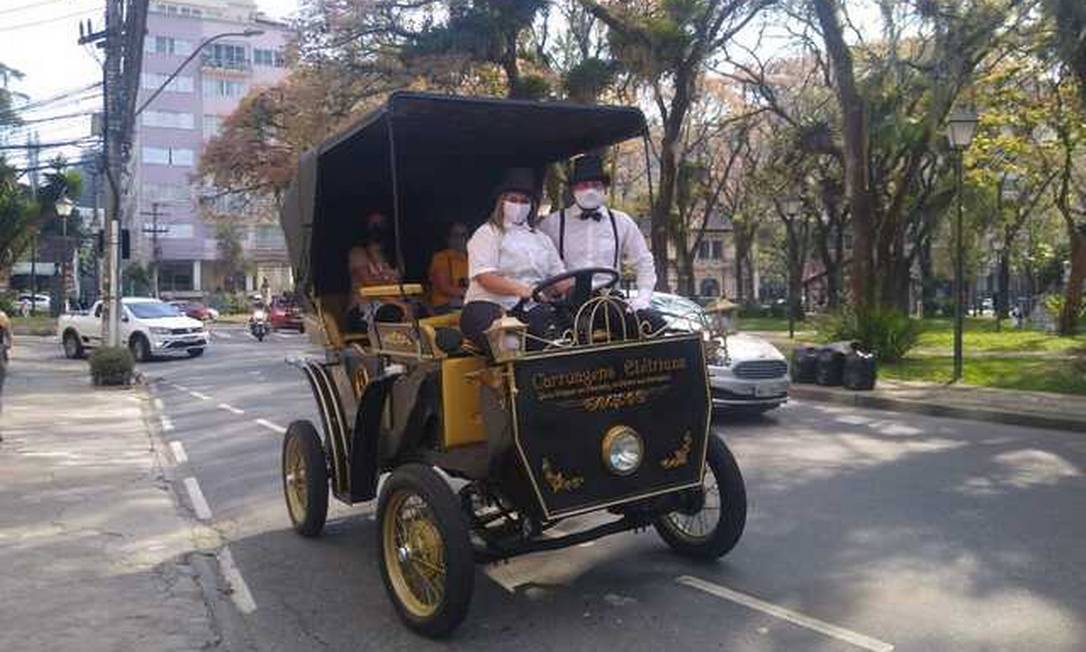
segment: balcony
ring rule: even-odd
[[[223,72],[233,72],[245,74],[251,72],[252,68],[251,61],[244,59],[217,57],[212,53],[207,53],[202,56],[201,64],[203,68]]]

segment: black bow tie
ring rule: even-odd
[[[580,215],[580,220],[586,220],[591,219],[598,222],[602,219],[602,216],[598,210],[594,210],[590,211],[583,211]]]

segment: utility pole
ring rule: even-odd
[[[35,142],[35,134],[27,136],[28,166],[31,170],[29,177],[34,201],[38,200],[39,178],[38,172],[39,162],[39,149]],[[31,245],[30,314],[36,313],[37,291],[37,262],[39,237],[38,230],[35,229]]]
[[[151,228],[144,227],[141,231],[145,234],[150,234],[152,238],[152,273],[153,295],[155,298],[159,298],[159,274],[160,246],[158,240],[160,234],[169,233],[169,226],[159,228],[158,223],[160,202],[152,202],[151,206],[153,210],[141,212],[141,215],[152,217],[152,224]]]

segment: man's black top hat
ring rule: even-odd
[[[585,181],[601,181],[606,184],[610,184],[610,175],[605,172],[602,158],[594,154],[585,154],[573,160],[573,169],[569,183],[572,185]]]
[[[539,192],[536,182],[534,171],[530,168],[518,167],[514,167],[506,170],[502,179],[494,191],[494,197],[506,192],[519,192],[527,194],[534,199],[538,198]]]

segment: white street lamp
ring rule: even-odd
[[[75,206],[71,199],[66,196],[68,195],[62,195],[61,198],[56,201],[54,205],[56,213],[60,218],[66,218],[70,216]]]
[[[964,150],[970,146],[976,130],[978,120],[976,113],[970,110],[958,109],[947,118],[947,137],[951,148],[957,152],[956,163],[957,206],[955,291],[956,295],[955,306],[954,361],[953,382],[961,380],[963,372],[964,284],[964,260],[962,182]]]
[[[795,304],[797,299],[795,295],[793,284],[793,275],[797,271],[792,269],[793,262],[789,255],[788,276],[787,282],[788,294],[788,303],[787,307],[789,330],[789,338],[794,339]],[[792,197],[785,199],[782,203],[782,208],[789,220],[795,219],[800,213],[802,209],[802,202],[800,198],[796,197]]]

